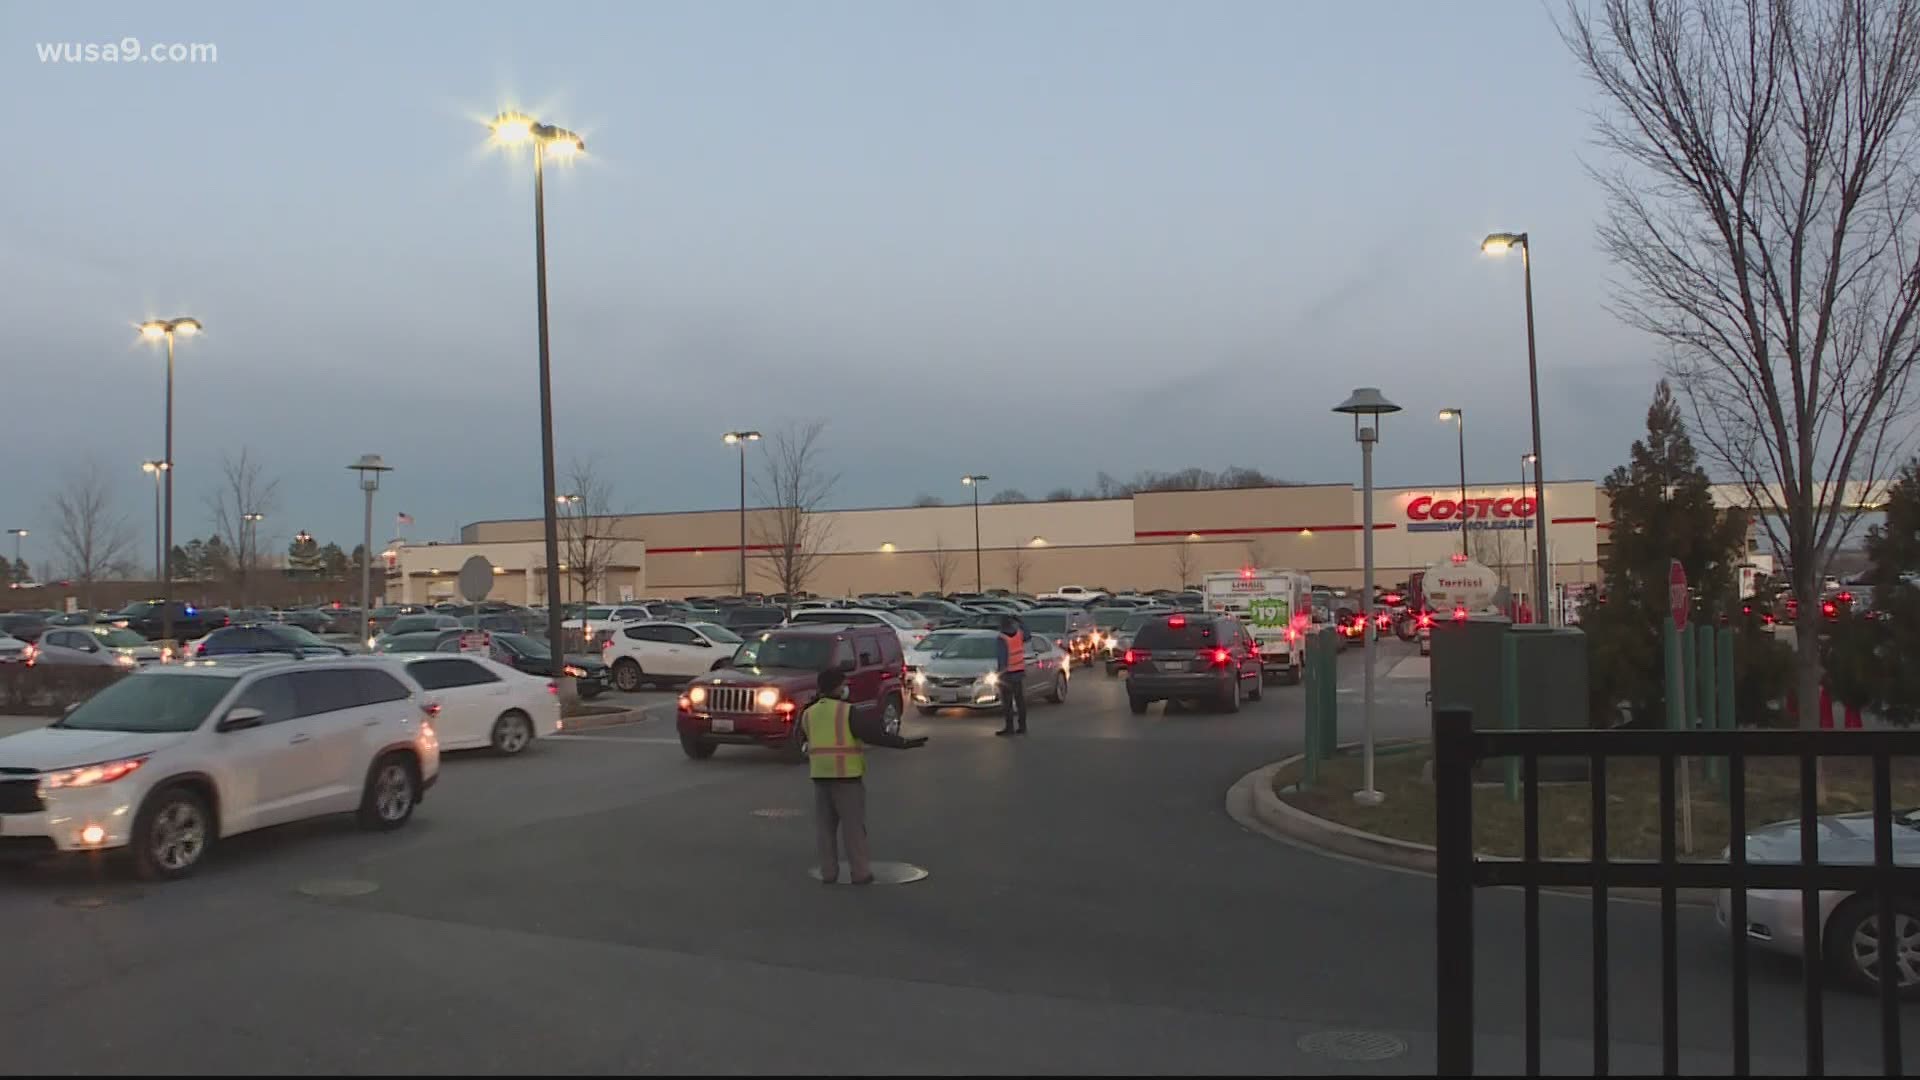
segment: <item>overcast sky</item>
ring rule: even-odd
[[[0,205],[0,288],[8,298],[0,384],[9,466],[0,473],[0,527],[50,528],[46,501],[64,463],[93,455],[124,474],[119,499],[145,537],[152,493],[137,464],[161,453],[163,365],[132,328],[145,317],[193,314],[209,333],[181,347],[176,395],[177,534],[204,535],[221,452],[252,448],[281,483],[265,535],[357,539],[361,502],[346,463],[374,451],[396,466],[379,498],[379,540],[405,509],[419,538],[451,535],[461,522],[540,512],[530,163],[487,151],[484,118],[511,104],[585,133],[590,155],[546,185],[558,455],[604,458],[623,504],[644,511],[733,505],[736,460],[719,433],[825,416],[838,505],[905,504],[922,491],[961,501],[960,474],[981,471],[1033,495],[1108,473],[1243,463],[1300,482],[1359,482],[1349,422],[1327,411],[1357,385],[1377,385],[1407,410],[1387,423],[1376,461],[1380,484],[1454,483],[1454,432],[1434,411],[1464,405],[1472,480],[1515,481],[1528,439],[1521,264],[1478,254],[1487,231],[1532,232],[1549,479],[1596,478],[1627,455],[1655,381],[1655,347],[1604,311],[1609,269],[1596,244],[1588,112],[1594,105],[1541,3],[1067,2],[712,2],[674,3],[6,4],[0,105],[14,134]],[[128,38],[217,46],[217,63],[43,64],[35,45]]]

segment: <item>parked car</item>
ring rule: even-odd
[[[911,648],[905,651],[905,665],[909,674],[921,667],[944,647],[949,642],[970,632],[968,627],[953,627],[931,631]],[[988,629],[991,627],[980,627],[975,629]]]
[[[997,709],[1002,707],[998,654],[1001,636],[991,631],[970,631],[947,641],[938,654],[912,674],[912,698],[921,715],[931,715],[943,708]],[[1032,635],[1027,638],[1024,659],[1026,696],[1058,703],[1065,701],[1069,688],[1071,661],[1067,652],[1045,635]]]
[[[546,641],[539,637],[509,632],[489,632],[489,658],[525,674],[553,678],[552,653]],[[569,653],[563,666],[563,673],[575,679],[575,690],[583,701],[601,696],[612,684],[610,669],[601,657],[590,653]],[[441,631],[432,652],[459,652],[462,633]]]
[[[0,613],[0,636],[8,636],[25,643],[31,643],[39,638],[49,625],[43,617],[37,614],[22,612]]]
[[[504,611],[470,614],[458,617],[459,626],[467,629],[520,634],[538,634],[544,636],[546,629],[545,619],[530,612],[525,613]]]
[[[455,616],[437,612],[408,614],[395,617],[387,625],[384,633],[389,634],[411,633],[428,630],[457,629],[461,627],[461,620]]]
[[[1121,658],[1128,671],[1127,688],[1131,712],[1142,715],[1153,702],[1173,699],[1210,701],[1226,712],[1239,711],[1243,696],[1258,702],[1262,695],[1263,680],[1260,656],[1253,638],[1238,620],[1226,614],[1178,612],[1149,620],[1136,631],[1133,645]]]
[[[1044,635],[1056,639],[1068,649],[1076,663],[1084,665],[1090,663],[1097,650],[1096,641],[1098,633],[1094,618],[1089,612],[1075,608],[1061,607],[1036,607],[1022,613],[1016,617],[1027,633]]]
[[[562,629],[582,630],[589,641],[621,625],[646,621],[655,618],[648,606],[637,604],[587,606],[580,616],[563,620]]]
[[[321,608],[320,613],[325,619],[325,626],[313,632],[325,634],[349,634],[364,642],[367,636],[361,610],[357,607]]]
[[[856,712],[879,716],[886,730],[898,732],[905,701],[903,654],[897,637],[888,627],[875,625],[782,626],[750,636],[737,650],[729,666],[695,679],[678,700],[677,728],[683,751],[692,759],[708,759],[720,744],[753,745],[784,750],[796,760],[804,760],[807,744],[805,725],[796,722],[801,712],[817,698],[817,674],[831,666],[846,673],[849,703]]]
[[[1818,918],[1823,955],[1812,959],[1827,966],[1834,976],[1859,990],[1879,992],[1877,903],[1870,893],[1827,890],[1818,893]],[[1807,960],[1802,925],[1802,894],[1797,890],[1751,890],[1746,891],[1748,940],[1761,948]],[[1875,827],[1870,812],[1820,816],[1817,855],[1819,863],[1831,865],[1872,865]],[[1899,944],[1897,992],[1903,999],[1920,999],[1920,966],[1913,957],[1912,942],[1920,933],[1920,898],[1903,894],[1894,898],[1894,915]],[[1800,862],[1801,829],[1797,819],[1759,827],[1745,837],[1748,864]],[[1920,808],[1894,814],[1892,843],[1894,864],[1908,868],[1920,863]],[[1730,920],[1731,892],[1720,890],[1715,909],[1723,940]]]
[[[737,604],[724,607],[711,621],[745,637],[756,631],[779,625],[786,620],[787,614],[783,608],[765,605],[747,604]]]
[[[1113,652],[1115,634],[1136,608],[1129,606],[1109,606],[1106,601],[1088,611],[1095,624],[1093,655],[1089,659],[1108,659],[1118,655]]]
[[[0,665],[25,662],[30,643],[0,631]]]
[[[73,612],[62,612],[49,617],[47,621],[50,626],[87,626],[107,621],[108,616],[104,613],[83,609]]]
[[[403,616],[423,614],[437,614],[428,607],[416,604],[379,605],[367,616],[365,631],[366,637],[375,638],[380,634],[388,632],[392,623]]]
[[[916,612],[927,619],[930,628],[935,629],[958,624],[967,614],[967,610],[958,604],[937,598],[917,598],[897,602],[891,608],[896,611],[905,610]]]
[[[646,685],[678,684],[723,666],[734,654],[742,642],[742,637],[715,623],[647,622],[619,627],[604,638],[601,657],[610,668],[615,686],[624,691],[634,691]]]
[[[889,628],[896,634],[901,653],[916,646],[930,630],[916,619],[917,613],[895,609],[861,608],[827,610],[821,609],[794,612],[788,621],[788,625],[881,625]]]
[[[136,873],[147,878],[178,878],[193,872],[219,840],[250,830],[320,815],[355,811],[368,828],[391,829],[405,825],[439,773],[439,744],[420,689],[393,660],[292,661],[265,657],[227,657],[188,664],[151,667],[110,685],[49,726],[0,739],[0,834],[21,849],[51,853],[126,850]]]
[[[376,641],[373,652],[377,654],[387,654],[435,651],[442,640],[450,636],[457,639],[459,631],[429,630],[396,635],[384,635]]]
[[[36,665],[117,667],[127,669],[158,663],[171,658],[170,652],[132,631],[107,625],[50,626],[31,649],[29,663]]]
[[[336,632],[332,628],[333,620],[326,614],[318,610],[306,609],[289,609],[271,613],[272,620],[296,626],[315,634],[320,634]],[[346,631],[351,632],[351,627]]]
[[[163,602],[156,600],[134,601],[110,615],[109,624],[131,630],[150,640],[159,640],[164,633]],[[173,637],[177,642],[199,637],[215,628],[226,625],[226,613],[218,609],[203,610],[179,600],[171,601],[171,620]]]
[[[1104,591],[1086,588],[1078,585],[1062,585],[1054,592],[1040,594],[1037,598],[1041,602],[1054,601],[1076,604],[1085,604],[1102,598],[1107,595]]]
[[[372,662],[401,664],[409,677],[425,691],[425,701],[443,750],[488,747],[503,755],[518,755],[540,737],[559,732],[562,722],[557,690],[549,677],[527,675],[483,655],[463,653],[454,656],[436,652],[398,655]]]
[[[195,658],[242,654],[275,653],[300,657],[338,657],[347,655],[347,650],[342,646],[326,642],[300,628],[279,623],[261,622],[223,627],[210,633],[190,655]]]

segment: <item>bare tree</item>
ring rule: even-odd
[[[563,483],[559,519],[563,558],[568,578],[574,586],[576,599],[587,601],[600,597],[620,539],[616,534],[617,514],[615,510],[612,480],[602,469],[602,461],[598,456],[585,459],[575,458],[570,461]]]
[[[101,578],[123,574],[130,568],[133,531],[126,517],[114,509],[114,486],[95,460],[90,458],[62,473],[51,501],[54,524],[53,545],[63,573],[79,583],[81,605],[92,608],[92,585]]]
[[[826,422],[819,420],[791,425],[768,438],[764,468],[754,483],[767,508],[754,524],[755,541],[766,553],[768,571],[780,590],[791,598],[803,591],[823,560],[831,534],[831,518],[818,512],[836,485],[839,475],[825,471],[821,439]]]
[[[954,577],[957,566],[957,555],[945,546],[943,537],[937,535],[932,548],[927,553],[929,565],[933,575],[936,590],[944,596],[948,591],[950,580]]]
[[[1010,504],[1025,503],[1031,501],[1025,493],[1016,488],[1003,488],[998,491],[987,500],[990,504]]]
[[[1668,345],[1667,368],[1688,399],[1709,459],[1744,485],[1777,549],[1787,553],[1792,584],[1803,605],[1812,603],[1831,558],[1858,518],[1848,481],[1876,477],[1900,455],[1910,434],[1910,379],[1920,352],[1920,182],[1915,107],[1920,98],[1920,0],[1716,3],[1711,0],[1607,0],[1597,14],[1571,5],[1564,38],[1606,102],[1596,127],[1600,143],[1621,159],[1612,170],[1596,171],[1610,202],[1601,241],[1624,275],[1616,308],[1622,318]],[[1796,649],[1799,701],[1818,697],[1818,649]],[[1816,710],[1802,706],[1803,723],[1815,724]]]
[[[912,506],[916,508],[936,507],[945,505],[945,500],[939,496],[923,492],[917,495],[913,501]]]
[[[264,478],[259,460],[252,457],[249,448],[242,447],[237,457],[223,454],[219,489],[207,497],[208,505],[215,521],[216,533],[233,553],[233,581],[242,607],[247,603],[248,585],[254,571],[261,564],[258,532],[263,518],[277,508],[277,479]]]
[[[1189,539],[1184,539],[1174,546],[1172,557],[1173,567],[1177,578],[1175,588],[1183,589],[1190,583],[1197,561],[1193,542]]]
[[[1007,549],[1006,557],[1007,571],[1011,589],[1015,593],[1023,593],[1025,580],[1030,566],[1027,548],[1023,545],[1017,544]]]

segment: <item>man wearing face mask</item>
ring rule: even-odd
[[[834,884],[839,874],[839,840],[844,842],[853,885],[872,883],[865,819],[865,745],[905,749],[925,745],[926,737],[903,738],[886,730],[880,715],[857,715],[848,703],[844,673],[831,667],[818,675],[819,698],[801,715],[808,741],[807,753],[815,794],[817,840],[822,883]]]

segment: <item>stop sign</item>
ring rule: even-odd
[[[1686,572],[1679,559],[1674,559],[1670,561],[1669,576],[1669,593],[1671,616],[1676,630],[1684,630],[1687,626],[1689,603]]]

